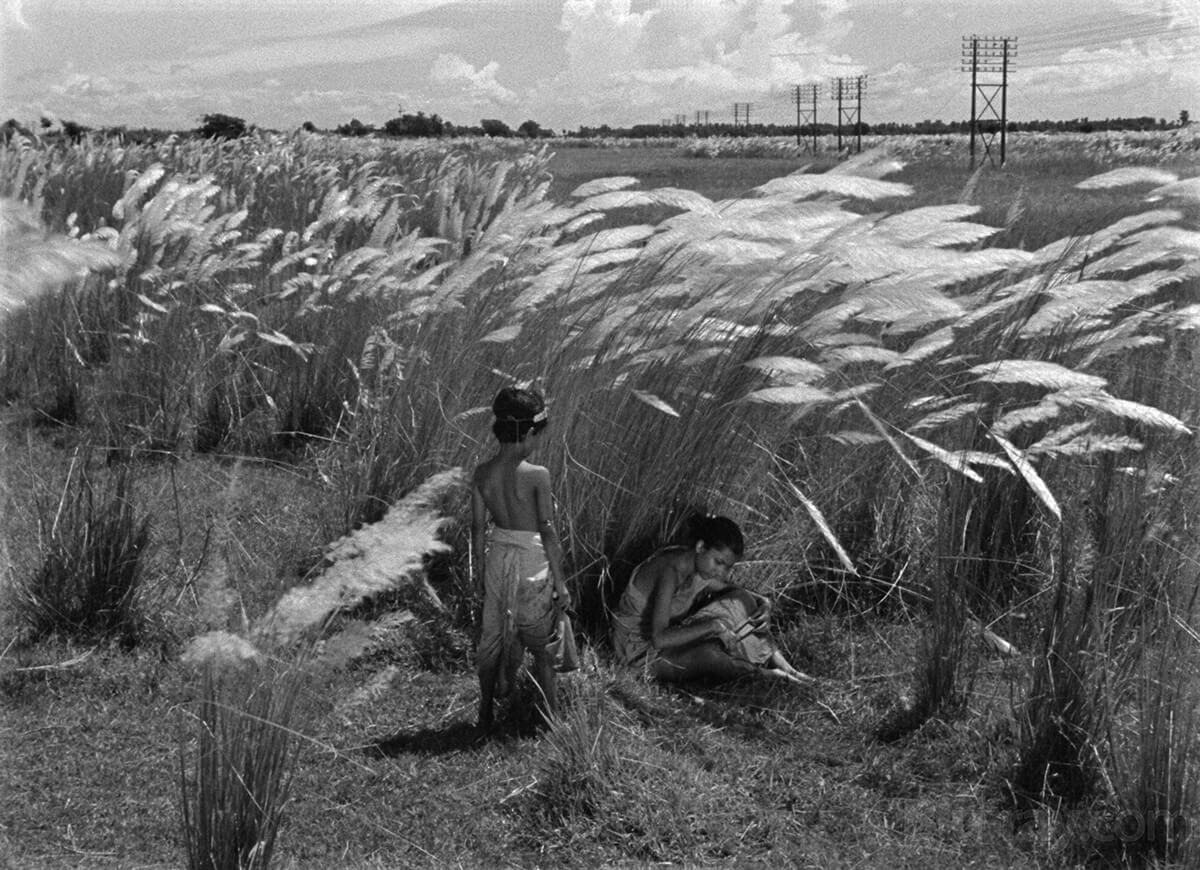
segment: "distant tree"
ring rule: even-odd
[[[374,128],[363,124],[358,118],[352,118],[348,124],[342,125],[336,128],[336,132],[341,135],[358,137],[370,135],[374,132]]]
[[[415,114],[403,114],[386,122],[383,130],[390,136],[441,137],[448,125],[436,114],[427,117],[422,111]]]
[[[246,122],[242,118],[218,113],[204,115],[201,126],[197,131],[201,137],[213,139],[236,139],[246,134],[247,130]]]
[[[63,122],[62,127],[63,133],[73,142],[79,142],[91,129],[83,125],[73,121],[68,120]]]
[[[1187,127],[1190,123],[1190,112],[1186,109],[1182,109],[1179,114],[1179,127]]]
[[[547,135],[550,131],[544,131],[536,121],[531,119],[525,121],[520,124],[517,130],[518,134],[524,137],[532,139],[538,138]]]
[[[0,126],[0,141],[8,143],[15,135],[28,140],[34,140],[34,134],[14,119],[10,118]]]
[[[483,131],[484,135],[495,137],[512,137],[512,131],[507,124],[500,120],[492,119],[481,119],[480,125]]]
[[[312,133],[317,131],[315,124],[310,120],[306,120],[302,125],[302,130],[309,133]]]

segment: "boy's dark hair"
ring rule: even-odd
[[[543,430],[548,423],[544,399],[536,390],[508,387],[500,390],[493,403],[492,409],[496,419],[492,427],[493,434],[502,443],[516,443],[522,441],[529,432],[537,433]]]
[[[736,556],[740,558],[744,553],[745,544],[743,534],[739,526],[732,520],[723,516],[697,514],[690,518],[688,525],[688,540],[692,546],[702,541],[706,549],[728,548]]]

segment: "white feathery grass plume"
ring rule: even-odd
[[[421,572],[423,559],[427,554],[448,551],[450,546],[439,539],[438,534],[447,520],[436,513],[435,503],[466,480],[462,469],[455,468],[435,475],[391,507],[381,520],[353,532],[330,545],[325,556],[331,564],[310,585],[289,590],[255,628],[254,635],[277,644],[289,644],[309,630],[320,626],[337,611],[354,606],[380,593],[393,589],[406,582],[412,584],[437,606],[442,607],[440,600]]]
[[[121,199],[112,208],[112,216],[119,221],[124,220],[131,209],[140,208],[142,199],[149,191],[165,174],[165,167],[160,163],[154,163],[140,173],[131,170],[126,173],[126,182],[127,186]]]
[[[1093,176],[1076,184],[1076,188],[1088,190],[1106,189],[1143,184],[1152,184],[1156,186],[1168,185],[1178,180],[1177,174],[1166,170],[1152,167],[1123,167]]]
[[[1031,265],[1041,268],[1052,268],[1059,274],[1073,272],[1085,263],[1110,250],[1124,239],[1137,231],[1164,225],[1181,220],[1183,216],[1180,211],[1173,209],[1160,209],[1126,216],[1086,237],[1070,236],[1051,242],[1034,252]]]
[[[861,399],[855,399],[854,403],[861,411],[882,439],[891,447],[893,451],[905,465],[919,479],[923,478],[920,468],[907,455],[889,431],[887,427],[870,409]]]
[[[843,174],[871,178],[879,178],[901,171],[906,164],[894,157],[889,149],[885,146],[879,146],[860,153],[845,160],[829,170],[829,174]]]
[[[672,406],[657,396],[651,393],[634,389],[633,394],[638,400],[659,411],[669,416],[678,418],[680,415]]]
[[[858,430],[840,430],[829,435],[829,440],[847,447],[867,446],[881,443],[885,440],[879,435]]]
[[[501,344],[511,342],[521,334],[522,326],[518,324],[499,328],[486,335],[479,340],[483,343],[494,343]]]
[[[1193,202],[1200,201],[1200,176],[1190,178],[1166,184],[1153,190],[1145,197],[1146,201],[1151,202],[1167,199],[1181,199]]]
[[[899,359],[885,367],[885,371],[909,366],[926,360],[953,346],[955,341],[955,330],[953,325],[947,325],[919,338],[908,347],[901,355]]]
[[[776,380],[786,384],[809,383],[818,380],[828,374],[822,366],[806,359],[786,356],[765,356],[755,358],[744,363],[745,367],[764,372]]]
[[[971,465],[982,465],[999,469],[1009,474],[1015,474],[1013,466],[1001,457],[987,452],[971,450],[952,451],[956,456],[960,456]]]
[[[181,663],[199,669],[212,665],[217,670],[262,662],[263,657],[261,651],[249,640],[224,630],[214,630],[194,637],[187,644],[181,656]]]
[[[965,204],[950,204],[916,208],[885,217],[875,225],[877,230],[898,243],[908,245],[927,245],[933,247],[947,247],[959,244],[973,244],[988,238],[999,232],[999,228],[981,224],[961,222],[963,218],[978,214],[980,206]]]
[[[637,178],[629,176],[615,176],[611,177],[599,178],[583,183],[569,193],[572,198],[583,199],[614,191],[624,190],[640,183]]]
[[[828,403],[834,401],[834,396],[825,390],[805,384],[793,384],[788,386],[768,387],[752,391],[745,396],[745,401],[753,403],[759,403],[785,405],[808,405]]]
[[[1179,330],[1195,330],[1200,329],[1200,304],[1193,304],[1176,310],[1165,317],[1166,322],[1173,328]]]
[[[994,431],[990,431],[990,435],[1002,449],[1019,475],[1023,478],[1046,508],[1061,522],[1062,516],[1060,507],[1052,492],[1019,448]]]
[[[889,335],[903,335],[907,332],[917,331],[939,320],[961,317],[964,312],[961,301],[950,298],[928,282],[908,280],[872,283],[858,288],[852,288],[842,295],[842,300],[863,306],[858,317],[871,323],[887,323]]]
[[[914,191],[910,185],[851,175],[825,173],[821,174],[795,174],[773,179],[751,190],[752,196],[785,198],[799,200],[826,194],[856,199],[871,200],[909,196]]]
[[[858,576],[858,572],[851,558],[815,503],[804,494],[785,474],[781,474],[781,478],[786,482],[788,487],[803,507],[808,515],[835,553],[845,569],[854,576]]]
[[[1160,288],[1159,275],[1147,275],[1127,281],[1107,280],[1087,280],[1055,286],[1047,291],[1048,299],[1025,322],[1018,334],[1023,339],[1047,334],[1070,323],[1073,319],[1081,317],[1094,317],[1133,300],[1156,292]]]
[[[903,434],[916,446],[938,461],[975,483],[983,483],[983,478],[969,466],[967,458],[960,452],[949,451],[934,443],[920,437],[909,431],[902,430]]]
[[[984,403],[973,401],[962,401],[929,413],[908,427],[909,431],[934,430],[959,421],[966,417],[977,415],[985,407]]]
[[[992,431],[1006,437],[1023,426],[1036,424],[1058,417],[1069,403],[1061,398],[1058,393],[1051,393],[1044,397],[1038,404],[1021,407],[1003,414],[992,426]]]
[[[406,609],[398,612],[390,612],[373,621],[352,620],[341,626],[339,631],[320,642],[316,658],[330,667],[341,668],[386,645],[389,640],[402,632],[404,628],[416,620],[415,613]]]
[[[1141,442],[1129,436],[1088,434],[1066,441],[1051,443],[1038,442],[1030,447],[1027,452],[1031,455],[1043,455],[1053,457],[1091,456],[1102,453],[1123,453],[1140,451],[1145,447]]]
[[[90,271],[118,267],[122,260],[115,252],[96,242],[75,240],[46,232],[31,208],[22,202],[0,196],[0,315],[9,309],[41,293],[61,285]]]
[[[977,382],[986,383],[1035,385],[1059,391],[1073,389],[1103,389],[1107,384],[1106,379],[1081,373],[1053,362],[1027,359],[1005,359],[978,365],[968,370],[969,374],[977,375]]]
[[[1146,229],[1127,237],[1120,248],[1102,258],[1088,262],[1087,276],[1100,276],[1157,266],[1167,262],[1179,261],[1185,264],[1193,262],[1200,257],[1200,232],[1176,226],[1163,226]]]
[[[1190,435],[1193,431],[1176,417],[1160,409],[1137,402],[1114,397],[1102,391],[1072,390],[1061,394],[1061,401],[1103,412],[1150,427],[1181,435]]]
[[[1107,339],[1101,342],[1079,362],[1079,369],[1086,369],[1101,360],[1116,355],[1126,355],[1130,352],[1149,347],[1159,346],[1165,343],[1165,339],[1161,336],[1155,335],[1142,335]]]
[[[900,354],[893,350],[869,344],[855,344],[823,350],[818,359],[821,365],[831,370],[836,370],[851,365],[875,364],[880,365],[892,364],[900,358]]]

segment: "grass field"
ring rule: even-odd
[[[250,762],[280,749],[291,783],[270,865],[284,868],[689,866],[883,868],[1194,867],[1197,846],[1153,821],[1197,815],[1198,618],[1197,327],[1200,198],[1167,182],[1200,173],[1197,150],[1106,155],[1089,141],[1014,142],[1008,167],[972,173],[960,153],[900,154],[903,169],[840,175],[827,157],[790,182],[752,192],[803,165],[794,157],[693,157],[675,148],[563,148],[543,158],[467,149],[393,154],[313,140],[123,151],[4,153],[0,193],[30,200],[40,223],[98,246],[67,242],[6,215],[7,244],[48,265],[0,330],[0,469],[4,613],[0,658],[0,867],[186,867],[180,779],[195,785],[206,735],[252,718],[245,685],[298,686],[297,707],[248,745]],[[585,636],[585,669],[560,681],[565,717],[549,731],[534,726],[527,683],[492,741],[478,740],[465,492],[448,482],[414,515],[371,589],[314,616],[304,643],[269,645],[261,627],[286,592],[337,573],[327,547],[344,535],[362,542],[382,514],[438,471],[469,465],[488,451],[486,403],[508,379],[540,379],[552,399],[548,462]],[[740,580],[774,598],[776,636],[791,660],[818,680],[806,690],[750,681],[680,690],[652,684],[609,659],[603,609],[634,559],[672,532],[673,514],[692,504],[736,515],[751,534]],[[128,626],[116,632],[60,620],[60,630],[34,630],[30,577],[66,582],[70,531],[130,527],[140,514],[151,522]],[[217,630],[261,647],[212,690],[180,656]],[[124,521],[65,509],[82,491],[102,507],[116,480],[127,480],[135,516]],[[411,577],[434,529],[447,546],[424,563],[438,605]],[[1135,164],[1159,174],[1081,189],[1084,179]],[[569,196],[580,185],[616,175],[640,178],[638,187],[593,186],[580,205]],[[1013,656],[988,643],[975,618],[1017,646]],[[54,287],[84,263],[103,276]],[[8,267],[5,292],[31,278]]]

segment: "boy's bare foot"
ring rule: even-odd
[[[814,678],[793,669],[790,672],[781,668],[765,668],[763,671],[764,675],[779,679],[783,679],[798,685],[810,685],[815,682]]]

